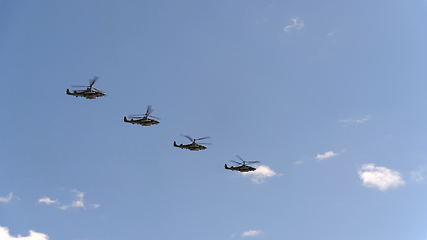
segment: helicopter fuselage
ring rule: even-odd
[[[124,122],[135,124],[138,124],[144,126],[149,126],[159,124],[160,122],[156,120],[146,117],[138,119],[132,119],[134,118],[127,119],[125,116],[124,118]]]
[[[187,149],[192,151],[196,151],[203,150],[207,149],[207,147],[196,143],[194,142],[190,144],[179,144],[179,145],[174,142],[174,147],[180,148],[183,149]]]
[[[83,97],[87,99],[95,99],[95,98],[104,96],[107,94],[97,91],[88,89],[84,90],[78,90],[70,91],[68,88],[65,94],[77,97]]]
[[[255,168],[250,166],[244,165],[235,167],[231,166],[230,167],[226,165],[225,163],[224,168],[232,171],[247,172],[254,171],[257,169]]]

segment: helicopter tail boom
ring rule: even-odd
[[[175,147],[177,147],[181,148],[181,146],[176,144],[175,140],[173,143],[174,148]]]

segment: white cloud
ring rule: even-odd
[[[74,196],[74,200],[70,201],[72,202],[68,204],[62,204],[59,200],[55,200],[49,197],[45,197],[38,199],[38,203],[46,204],[47,205],[56,205],[57,208],[63,210],[68,210],[74,208],[81,208],[86,209],[86,207],[96,209],[101,207],[101,205],[97,203],[95,204],[86,204],[85,197],[85,193],[77,190],[73,190]]]
[[[283,28],[283,31],[288,32],[294,30],[298,31],[304,28],[304,21],[301,19],[297,17],[291,19],[291,23],[287,25]]]
[[[402,178],[399,172],[381,166],[377,166],[372,163],[364,164],[361,168],[358,173],[363,183],[367,187],[376,188],[382,191],[385,191],[391,188],[396,188],[405,184],[405,182]]]
[[[253,237],[257,236],[261,234],[261,231],[259,230],[248,230],[250,231],[243,232],[241,235],[241,237]]]
[[[260,165],[262,166],[258,166],[255,171],[247,172],[242,172],[241,174],[245,176],[250,176],[252,181],[255,183],[259,184],[264,182],[265,180],[265,179],[273,177],[277,175],[277,173],[270,168],[271,167],[264,165]]]
[[[85,206],[85,200],[84,202],[85,193],[81,192],[77,190],[74,190],[75,196],[76,199],[72,201],[73,202],[69,205],[63,205],[58,208],[62,210],[67,210],[71,208],[84,208]]]
[[[56,200],[54,200],[49,197],[42,197],[44,198],[40,198],[38,201],[38,203],[42,203],[48,205],[55,204],[59,202]]]
[[[13,194],[11,191],[7,196],[3,197],[0,197],[0,203],[6,203],[10,202],[13,198]]]
[[[28,236],[21,236],[19,235],[15,237],[11,235],[8,228],[0,226],[0,239],[3,240],[47,240],[50,238],[45,234],[41,233],[30,230]]]
[[[367,115],[361,118],[353,119],[349,119],[339,120],[339,124],[340,123],[343,125],[347,126],[351,126],[363,124],[369,121],[371,116]]]
[[[76,197],[77,199],[72,202],[72,206],[75,207],[83,207],[85,206],[84,199],[85,194],[82,192],[80,192],[76,190],[77,191],[73,191],[76,193]]]
[[[95,204],[87,204],[85,200],[85,193],[77,190],[73,190],[71,191],[74,195],[74,200],[70,201],[72,202],[68,204],[63,204],[58,200],[53,199],[49,197],[45,197],[38,199],[38,203],[40,203],[48,205],[54,205],[59,209],[63,210],[67,210],[73,208],[81,208],[86,209],[86,207],[96,209],[101,207],[101,205],[97,203]]]
[[[318,160],[323,160],[337,156],[338,154],[332,151],[328,151],[322,154],[318,154],[314,157]]]
[[[412,171],[411,172],[411,176],[412,180],[416,182],[420,182],[424,181],[425,177],[424,176],[424,169],[420,169]]]

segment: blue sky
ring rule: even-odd
[[[424,177],[427,135],[426,119],[427,59],[427,4],[424,0],[352,1],[206,0],[100,1],[88,0],[60,1],[0,0],[0,78],[3,86],[0,102],[3,115],[1,127],[0,222],[0,240],[17,240],[212,239],[380,240],[426,240],[427,196]],[[82,85],[95,75],[100,77],[95,86],[107,92],[107,97],[94,100],[78,99],[64,94],[71,85]],[[143,112],[148,104],[154,105],[155,115],[162,118],[160,125],[145,128],[122,123],[123,115]],[[173,148],[172,141],[185,142],[180,133],[198,137],[211,136],[212,144],[207,151],[191,152]],[[248,160],[261,160],[259,170],[249,175],[227,171],[222,167],[237,154]]]

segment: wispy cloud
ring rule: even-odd
[[[421,168],[416,170],[411,171],[411,179],[416,182],[423,182],[425,178],[424,175],[424,169]]]
[[[298,160],[293,163],[296,165],[300,165],[304,164],[304,160]]]
[[[297,17],[291,19],[291,23],[285,26],[283,29],[284,32],[298,31],[304,28],[304,21],[301,19]]]
[[[6,203],[10,202],[13,198],[13,194],[11,191],[7,196],[3,197],[0,197],[0,203]]]
[[[21,236],[19,235],[15,237],[11,235],[8,228],[0,226],[0,239],[3,240],[47,240],[50,238],[45,234],[41,233],[30,230],[28,236]]]
[[[101,205],[99,204],[92,204],[91,206],[96,209],[101,207]]]
[[[49,205],[56,205],[56,207],[62,210],[68,210],[74,208],[91,208],[96,209],[101,207],[101,205],[97,203],[95,204],[86,204],[85,197],[85,193],[77,190],[73,190],[72,192],[74,195],[74,200],[70,201],[72,202],[68,204],[62,204],[59,200],[55,200],[49,197],[45,197],[38,199],[38,203]]]
[[[362,181],[364,186],[378,189],[382,191],[385,191],[391,188],[396,188],[401,186],[405,184],[405,182],[398,171],[392,170],[381,166],[377,166],[372,163],[364,164],[358,172],[359,176]]]
[[[331,158],[337,156],[338,154],[332,151],[328,151],[326,152],[321,154],[317,154],[315,157],[315,159],[319,160],[323,160]]]
[[[363,124],[369,121],[371,117],[368,115],[366,115],[360,118],[356,118],[348,119],[339,120],[339,124],[340,123],[345,126],[353,126]]]
[[[73,191],[75,194],[75,200],[73,200],[71,204],[67,205],[61,205],[59,208],[62,210],[66,210],[72,208],[84,208],[85,206],[85,193],[81,192],[77,190],[73,190]]]
[[[38,198],[38,203],[40,203],[48,205],[55,204],[59,202],[56,200],[54,200],[49,197],[44,197],[39,199]]]
[[[261,231],[259,230],[248,230],[250,231],[243,232],[241,235],[242,238],[249,237],[253,237],[257,236],[261,234]]]
[[[262,166],[258,166],[255,171],[249,172],[243,172],[241,173],[242,175],[251,177],[252,182],[259,184],[264,183],[267,178],[269,178],[273,177],[277,175],[277,173],[268,166],[264,165],[260,165]]]

